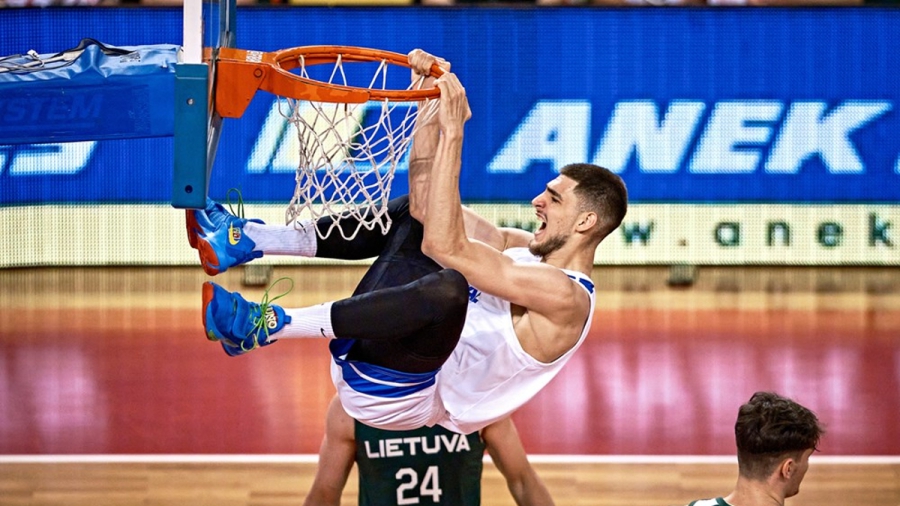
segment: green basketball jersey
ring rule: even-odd
[[[478,432],[464,436],[438,426],[407,431],[386,431],[373,428],[355,421],[356,457],[359,474],[359,506],[419,505],[478,506],[480,502],[480,486],[485,446]]]

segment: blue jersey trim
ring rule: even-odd
[[[354,339],[334,339],[329,344],[329,349],[336,364],[341,367],[343,380],[355,391],[372,396],[387,398],[398,398],[413,394],[434,385],[436,376],[439,370],[423,373],[406,373],[363,362],[345,360],[346,356],[355,341]]]
[[[569,274],[567,274],[570,278],[578,282],[584,286],[590,294],[594,294],[594,283],[586,278],[576,276]]]

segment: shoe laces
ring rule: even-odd
[[[226,196],[226,202],[231,213],[233,215],[243,219],[245,218],[244,213],[244,203],[240,189],[232,187],[227,191]],[[232,193],[236,194],[236,199],[237,211],[235,211],[232,201]]]
[[[273,309],[270,315],[269,309],[273,302],[285,296],[291,292],[294,286],[293,280],[287,277],[283,277],[274,281],[265,291],[259,306],[259,315],[253,318],[252,322],[253,326],[248,333],[246,337],[252,337],[252,345],[249,349],[245,347],[245,342],[242,341],[240,346],[243,352],[247,352],[260,347],[259,338],[261,332],[265,333],[265,341],[268,342],[269,334],[269,324],[270,319],[277,324],[276,317]],[[289,288],[279,295],[269,298],[269,293],[276,285],[282,281],[286,281],[290,283]]]

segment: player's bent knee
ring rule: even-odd
[[[454,308],[465,310],[468,304],[469,286],[467,279],[458,271],[451,269],[445,269],[443,272],[447,278],[447,288],[450,293],[446,296],[452,299]]]
[[[456,270],[444,269],[428,277],[428,282],[420,284],[417,296],[425,308],[429,310],[434,321],[442,321],[454,319],[464,320],[468,302],[468,283],[464,276]]]
[[[439,279],[437,284],[437,288],[432,291],[432,295],[440,298],[442,302],[450,306],[466,305],[468,298],[468,283],[465,277],[458,271],[451,269],[444,269],[435,274]]]

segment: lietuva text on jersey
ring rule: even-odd
[[[377,442],[368,440],[364,441],[364,445],[367,457],[371,459],[414,456],[421,454],[436,454],[442,450],[451,453],[469,452],[471,449],[467,438],[458,434],[436,434],[431,436],[426,436],[378,439]]]

